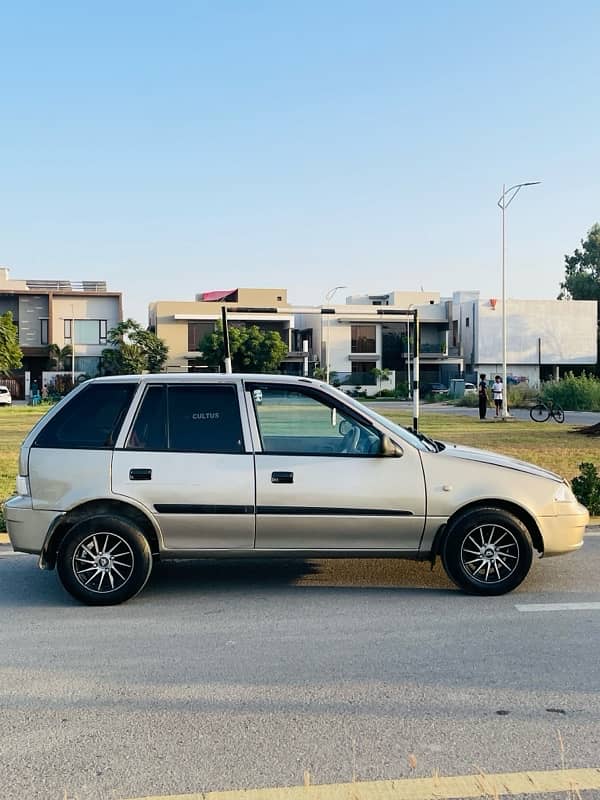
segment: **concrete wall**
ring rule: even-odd
[[[568,366],[596,364],[597,341],[596,332],[597,307],[595,301],[512,300],[507,302],[507,363],[518,365],[538,365],[538,340],[541,339],[541,364],[558,364]],[[478,329],[476,358],[479,363],[491,363],[502,361],[502,302],[498,300],[494,309],[488,301],[480,301],[478,305]]]

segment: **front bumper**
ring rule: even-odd
[[[582,547],[586,526],[589,522],[589,513],[586,508],[578,503],[568,503],[564,513],[549,517],[538,517],[544,544],[544,557],[549,557],[571,552],[577,550]]]
[[[34,554],[41,554],[48,530],[58,516],[62,516],[62,512],[37,510],[32,509],[32,502],[30,497],[16,496],[6,502],[4,506],[4,512],[8,534],[13,548],[16,551]]]

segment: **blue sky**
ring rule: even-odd
[[[13,278],[107,279],[110,287],[125,292],[125,311],[145,322],[147,303],[154,299],[191,299],[197,291],[258,285],[288,287],[291,302],[318,303],[331,285],[346,284],[350,291],[480,289],[485,297],[500,294],[500,216],[496,204],[503,183],[542,179],[543,185],[522,191],[508,213],[508,288],[512,297],[555,297],[564,272],[563,259],[600,217],[600,106],[598,102],[600,5],[595,2],[311,2],[82,2],[25,2],[0,5],[0,264],[10,266]]]

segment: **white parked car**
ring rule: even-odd
[[[544,558],[580,549],[589,514],[577,501],[566,480],[547,470],[503,455],[431,440],[397,425],[334,388],[307,378],[235,374],[114,376],[91,380],[74,389],[33,428],[20,449],[17,495],[5,504],[5,519],[14,550],[38,554],[42,568],[56,568],[65,588],[83,602],[96,605],[120,603],[137,594],[146,584],[156,559],[283,557],[396,557],[433,561],[439,556],[450,579],[472,594],[498,595],[516,588],[529,573],[535,551]]]
[[[0,405],[12,405],[12,397],[8,387],[4,386],[5,385],[0,385]]]
[[[465,382],[464,387],[464,393],[465,395],[470,394],[477,394],[477,388],[475,384],[470,382]]]

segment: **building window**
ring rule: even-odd
[[[204,322],[188,322],[188,352],[197,352],[202,342],[206,336],[214,332],[215,327],[215,323],[211,321]]]
[[[371,373],[376,366],[376,362],[352,362],[351,367],[351,371],[353,374],[360,373],[364,374]]]
[[[105,345],[107,342],[107,320],[88,320],[74,319],[75,327],[75,345]],[[64,319],[64,337],[65,343],[72,343],[73,323],[73,319]]]
[[[106,343],[106,320],[75,319],[75,345],[97,345]],[[104,340],[102,340],[101,329],[102,324],[104,324]]]
[[[40,318],[40,339],[41,345],[48,345],[48,318]]]
[[[470,320],[469,317],[466,317],[465,324],[466,328],[469,328],[470,324]]]
[[[376,325],[351,325],[351,353],[376,353]]]

